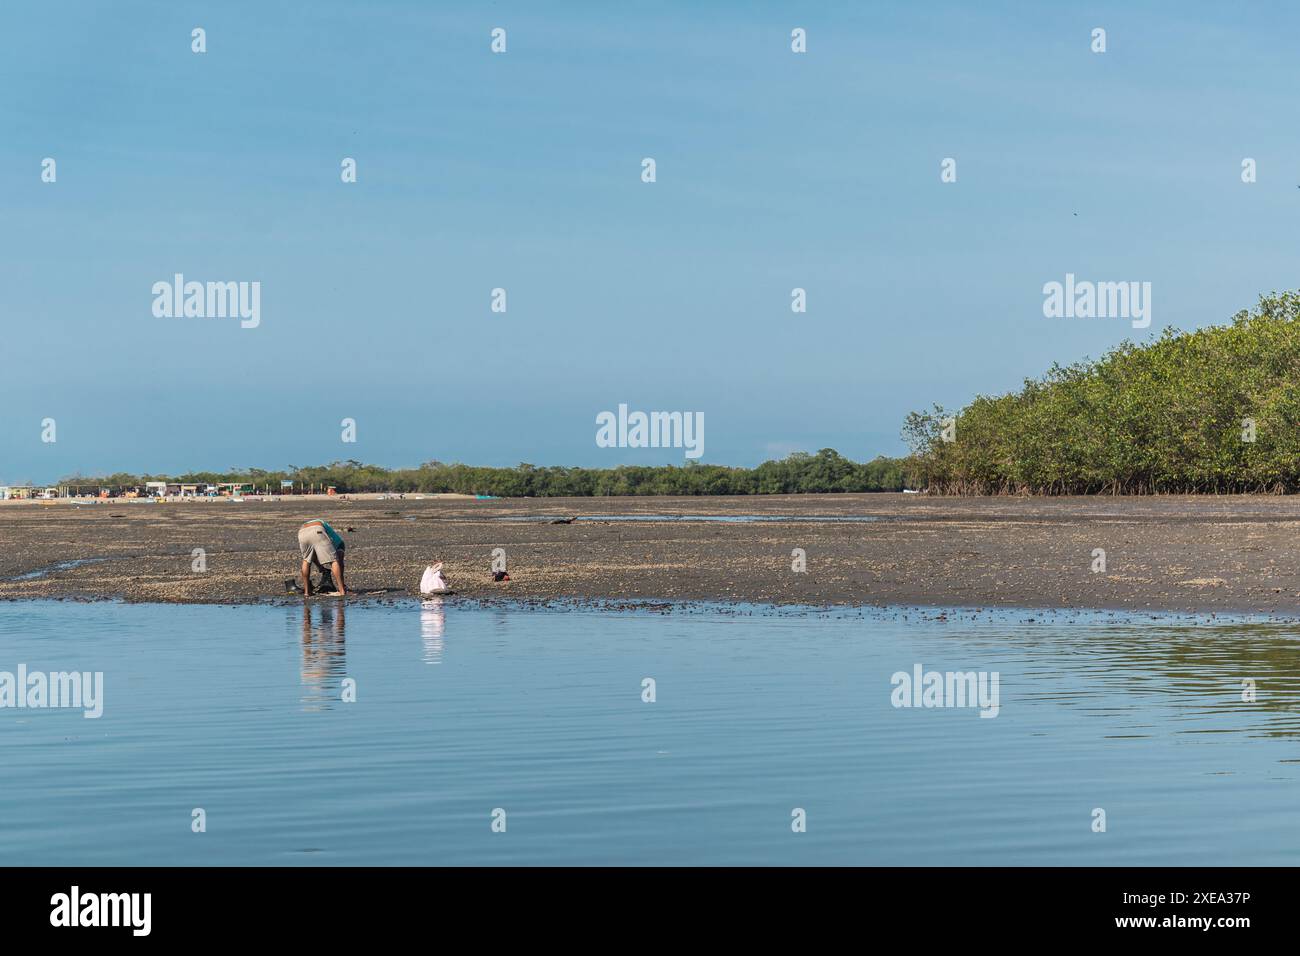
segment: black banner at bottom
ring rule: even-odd
[[[567,940],[599,935],[608,942],[676,928],[692,933],[724,933],[732,940],[806,943],[838,929],[856,934],[905,931],[926,942],[950,939],[984,943],[1025,933],[1052,933],[1048,939],[1121,938],[1188,940],[1194,936],[1225,945],[1280,933],[1290,924],[1291,871],[1279,869],[1013,869],[1009,868],[715,869],[527,869],[281,868],[31,868],[0,872],[0,912],[7,939],[73,937],[78,942],[149,939],[171,942],[278,941],[337,943],[372,942],[409,930],[476,927],[495,942],[518,935],[534,942],[557,932]]]

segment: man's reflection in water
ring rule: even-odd
[[[444,647],[445,613],[443,598],[435,597],[423,601],[421,607],[421,633],[424,650],[423,659],[427,664],[440,664]]]
[[[302,653],[301,680],[304,690],[302,701],[306,711],[321,711],[340,701],[342,680],[346,670],[345,631],[345,607],[341,601],[336,604],[304,602],[302,624]],[[319,612],[317,623],[313,623],[313,611]]]

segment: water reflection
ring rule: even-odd
[[[301,643],[302,647],[301,680],[304,690],[302,701],[305,711],[324,711],[341,699],[341,683],[346,671],[345,632],[345,605],[341,601],[336,604],[303,602]]]
[[[0,668],[26,661],[106,670],[106,687],[138,687],[126,706],[105,713],[114,733],[150,740],[131,761],[75,712],[50,713],[22,725],[0,718],[0,746],[19,741],[34,787],[0,787],[0,854],[7,862],[97,865],[262,865],[294,861],[304,848],[325,847],[334,863],[349,864],[734,865],[944,865],[960,859],[996,859],[1001,865],[1293,865],[1300,761],[1300,628],[1287,624],[1101,612],[776,609],[744,606],[656,613],[473,604],[449,599],[350,604],[346,675],[366,679],[362,710],[343,709],[344,612],[336,598],[241,608],[131,604],[0,603]],[[928,669],[1001,673],[999,718],[981,720],[973,709],[892,707],[890,674],[918,663]],[[159,830],[155,802],[181,806],[215,779],[229,781],[223,812],[239,819],[243,837],[195,848]],[[522,780],[538,820],[502,845],[463,813],[466,794],[517,794]],[[806,801],[824,822],[796,840],[772,814]],[[674,683],[653,708],[638,702],[638,681],[647,673]],[[1114,822],[1109,836],[1092,833],[1090,811],[1100,805]],[[299,704],[283,686],[300,667]],[[1242,701],[1244,679],[1255,680],[1256,702]],[[454,658],[444,646],[448,626],[457,634]],[[90,815],[105,791],[122,795]],[[77,761],[68,759],[72,734],[80,736]]]
[[[440,664],[444,647],[445,613],[443,597],[432,597],[424,600],[421,605],[420,626],[423,649],[423,658],[426,664]]]
[[[1276,622],[1141,622],[1129,620],[1079,626],[1059,626],[1049,620],[1015,630],[1012,641],[1001,629],[984,627],[965,632],[960,643],[964,654],[1016,667],[1025,678],[1014,695],[1026,703],[1069,709],[1088,717],[1106,719],[1111,725],[1105,737],[1157,737],[1169,734],[1239,734],[1250,737],[1300,738],[1300,626]],[[930,654],[953,653],[956,643],[949,633],[930,649]]]

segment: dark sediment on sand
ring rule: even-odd
[[[348,582],[360,600],[414,599],[424,565],[440,559],[452,586],[462,598],[534,601],[695,601],[819,605],[884,605],[1213,611],[1294,614],[1300,606],[1300,567],[1293,550],[1300,531],[1300,499],[1283,497],[1017,498],[938,498],[897,495],[821,495],[707,498],[304,500],[221,502],[0,505],[0,599],[57,598],[219,603],[286,600],[283,581],[297,571],[296,529],[305,518],[324,517],[348,540]],[[628,514],[659,516],[761,516],[764,521],[617,520]],[[494,548],[505,549],[511,581],[494,584],[488,571]],[[807,572],[792,571],[795,548],[806,552]],[[1094,548],[1106,550],[1106,571],[1094,572]],[[207,571],[193,571],[194,549],[204,550]]]

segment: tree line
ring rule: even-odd
[[[1300,292],[1263,295],[1255,309],[1241,311],[1227,324],[1184,333],[1169,329],[1145,345],[1124,342],[1100,358],[1052,368],[1014,393],[978,397],[954,414],[940,407],[909,414],[902,433],[913,454],[904,466],[921,487],[937,493],[966,494],[1215,493],[1300,491]]]
[[[315,466],[293,466],[281,471],[245,468],[219,472],[193,472],[177,475],[139,475],[120,473],[95,477],[76,475],[63,479],[60,484],[82,489],[142,487],[147,480],[191,484],[247,483],[278,493],[282,481],[293,481],[295,490],[333,486],[339,493],[387,492],[400,493],[454,493],[511,497],[570,497],[633,495],[732,495],[900,491],[904,486],[904,464],[901,459],[882,457],[863,463],[851,461],[830,448],[813,454],[799,453],[750,468],[691,463],[680,466],[623,466],[605,469],[521,464],[514,467],[483,467],[431,461],[414,468],[392,469],[350,460]]]
[[[1254,309],[1241,311],[1227,324],[1184,333],[1168,328],[1146,345],[1125,341],[1098,359],[1059,365],[1007,395],[979,396],[954,414],[939,406],[907,415],[902,432],[911,454],[855,463],[831,449],[795,454],[748,468],[701,464],[588,468],[521,464],[505,469],[429,461],[415,468],[390,469],[353,460],[276,471],[250,468],[168,475],[71,476],[60,483],[76,487],[138,487],[149,481],[207,484],[243,482],[277,491],[282,481],[294,481],[295,490],[333,486],[338,492],[453,493],[515,497],[573,497],[633,495],[737,495],[898,491],[909,488],[945,494],[1109,494],[1300,492],[1300,291],[1263,295]]]

